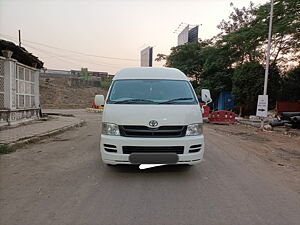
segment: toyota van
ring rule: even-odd
[[[104,105],[102,120],[102,129],[100,146],[101,156],[104,163],[112,165],[121,164],[188,164],[192,165],[198,163],[202,160],[205,146],[204,143],[202,114],[197,97],[186,75],[177,69],[167,68],[139,67],[141,68],[129,68],[123,69],[117,73],[114,77],[106,98],[102,95],[95,95],[95,103],[98,107]],[[209,90],[204,89],[202,92],[202,99],[207,102],[211,102]]]

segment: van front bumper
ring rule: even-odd
[[[128,146],[159,147],[180,146],[184,146],[183,154],[178,154],[178,162],[175,164],[188,164],[192,165],[201,162],[204,152],[204,139],[203,135],[195,136],[187,136],[175,138],[136,138],[117,136],[101,135],[101,140],[100,144],[101,156],[104,163],[116,165],[117,164],[132,164],[129,160],[129,154],[123,154],[123,146]],[[201,145],[199,151],[195,152],[189,152],[192,150],[191,146],[195,146],[197,145]],[[114,149],[115,152],[110,152],[106,150],[108,145],[110,149]]]

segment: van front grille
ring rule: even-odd
[[[184,150],[184,146],[124,146],[122,147],[124,155],[125,154],[138,153],[172,153],[183,154]]]
[[[120,134],[121,136],[128,137],[144,137],[154,138],[156,137],[160,138],[168,137],[166,138],[177,137],[181,137],[185,136],[187,126],[161,126],[157,128],[150,128],[146,126],[128,126],[124,125],[126,126],[119,126]]]

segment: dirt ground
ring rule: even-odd
[[[300,180],[300,135],[298,135],[298,130],[292,130],[285,135],[283,129],[274,131],[262,131],[258,128],[248,125],[243,124],[227,125],[210,124],[206,124],[205,127],[212,129],[217,133],[231,137],[239,142],[239,139],[243,140],[243,144],[247,150],[255,154],[262,159],[270,162],[276,166],[283,168],[285,174],[287,171],[288,173],[287,177],[292,183],[295,182],[295,186]],[[300,192],[300,188],[298,186],[297,190]],[[251,148],[247,148],[250,146],[251,144]]]
[[[48,83],[45,78],[40,78],[40,99],[42,108],[51,109],[74,109],[91,107],[92,102],[94,98],[95,94],[102,94],[106,95],[107,91],[97,87],[87,87],[73,88],[68,86],[67,79],[63,78],[50,78]]]
[[[114,224],[151,225],[162,224],[166,225],[199,224],[211,225],[220,224],[238,225],[243,224],[284,225],[298,225],[300,220],[300,204],[299,155],[299,137],[287,136],[277,133],[261,132],[254,128],[241,125],[227,126],[204,124],[205,150],[203,162],[193,166],[163,166],[141,171],[135,166],[124,166],[110,167],[102,163],[99,150],[101,114],[89,113],[84,110],[66,110],[62,113],[71,113],[86,120],[86,125],[68,131],[35,144],[27,145],[13,153],[0,156],[0,224],[11,225],[51,225]]]

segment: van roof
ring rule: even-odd
[[[129,79],[160,79],[179,80],[188,80],[188,79],[184,73],[177,69],[173,68],[169,68],[161,67],[162,68],[156,67],[137,67],[135,68],[127,68],[123,69],[116,73],[116,74],[113,79],[114,80]]]

